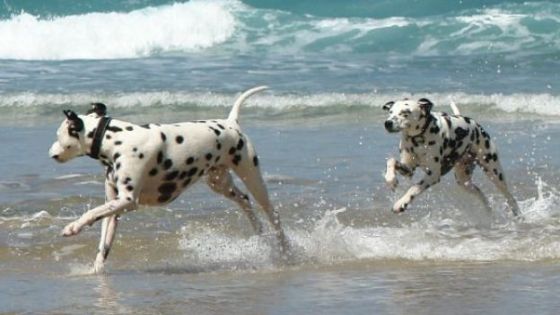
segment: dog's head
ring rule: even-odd
[[[70,160],[76,157],[84,155],[87,153],[88,148],[91,144],[91,139],[86,138],[87,126],[96,126],[95,121],[98,121],[100,117],[106,115],[106,108],[104,104],[98,103],[93,103],[91,109],[84,115],[79,115],[71,110],[64,110],[65,120],[62,122],[57,131],[57,139],[52,145],[49,151],[49,156],[58,162],[62,163]]]
[[[413,133],[419,130],[423,127],[430,112],[433,106],[432,102],[427,99],[423,98],[416,101],[406,99],[401,101],[391,102],[386,103],[382,108],[384,110],[389,112],[389,116],[386,120],[384,124],[386,130],[391,133],[394,133],[402,131],[406,133]]]

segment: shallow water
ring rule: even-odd
[[[388,210],[397,196],[384,187],[382,173],[386,157],[396,154],[398,138],[387,134],[381,129],[382,117],[359,115],[309,119],[254,119],[242,123],[257,148],[273,202],[280,213],[293,249],[288,265],[279,259],[272,235],[254,236],[244,214],[230,202],[212,193],[200,182],[167,207],[149,207],[123,216],[105,276],[88,276],[95,255],[99,226],[88,228],[78,236],[67,239],[58,236],[63,226],[82,212],[103,201],[101,166],[87,157],[64,164],[56,164],[48,159],[46,152],[57,125],[37,123],[34,127],[6,127],[12,136],[5,139],[9,146],[29,143],[18,151],[19,159],[1,166],[3,172],[0,226],[1,289],[2,311],[59,313],[182,313],[185,309],[205,313],[268,314],[297,313],[392,313],[413,312],[423,314],[455,312],[470,314],[482,312],[498,314],[521,313],[539,306],[543,313],[551,312],[556,305],[551,292],[557,290],[560,279],[556,276],[560,254],[560,203],[558,161],[552,158],[559,148],[549,144],[560,132],[559,124],[549,120],[511,120],[506,116],[493,122],[481,120],[497,141],[509,181],[522,209],[522,220],[515,220],[507,211],[504,200],[479,171],[475,177],[490,199],[494,210],[491,214],[456,186],[451,175],[417,199],[409,211],[398,216]],[[402,179],[398,193],[403,193],[408,181]],[[129,116],[134,121],[144,117]]]
[[[213,0],[182,2],[164,0],[64,2],[55,0],[46,2],[4,0],[0,10],[0,164],[0,313],[43,314],[224,314],[442,314],[555,314],[558,307],[560,244],[560,85],[559,41],[560,4],[548,1],[388,1],[328,1],[319,6],[313,1]],[[273,204],[279,212],[292,248],[287,260],[279,256],[272,233],[256,237],[241,210],[199,183],[168,206],[142,208],[122,217],[105,276],[90,275],[100,228],[98,224],[69,239],[58,236],[63,226],[103,201],[103,170],[97,162],[85,157],[63,164],[56,164],[46,155],[66,108],[84,112],[92,101],[106,102],[111,116],[141,124],[225,117],[239,92],[264,83],[271,89],[250,98],[241,111],[241,124],[256,147]],[[382,103],[403,98],[431,98],[437,111],[450,111],[448,104],[454,100],[464,114],[478,120],[496,141],[510,188],[520,205],[522,217],[513,219],[499,193],[478,170],[474,180],[488,196],[493,209],[490,214],[448,176],[416,200],[407,212],[395,216],[388,209],[412,182],[402,178],[396,194],[388,190],[382,181],[387,157],[398,155],[398,136],[384,133]]]

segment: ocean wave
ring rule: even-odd
[[[436,110],[449,111],[449,105],[452,100],[461,108],[471,113],[476,113],[492,111],[508,113],[531,114],[545,116],[560,116],[560,96],[545,93],[537,94],[516,93],[512,94],[470,94],[461,92],[416,94],[371,92],[373,93],[336,93],[296,94],[292,93],[272,94],[272,93],[257,95],[248,100],[245,107],[276,114],[281,113],[285,114],[309,111],[319,116],[338,113],[345,114],[371,108],[381,114],[381,105],[388,101],[409,98],[413,99],[428,98],[436,104]],[[162,91],[157,92],[107,93],[83,93],[61,94],[25,92],[21,93],[5,94],[0,100],[0,113],[8,114],[8,118],[19,115],[59,115],[62,109],[73,108],[79,110],[88,108],[90,103],[94,101],[104,102],[112,110],[130,113],[136,110],[158,110],[165,109],[177,111],[227,109],[231,107],[237,94],[202,92],[178,92]]]
[[[149,7],[131,12],[91,13],[58,17],[42,18],[23,12],[4,20],[0,20],[0,59],[45,60],[80,59],[111,59],[144,57],[162,52],[185,51],[194,51],[207,48],[226,41],[234,33],[236,21],[223,2],[213,1],[194,1],[156,7]]]
[[[288,10],[285,6],[264,6],[256,0],[246,4],[237,0],[218,0],[204,1],[196,0],[190,2],[156,5],[130,11],[92,12],[71,15],[47,16],[34,15],[23,11],[0,20],[0,59],[42,60],[142,58],[148,56],[177,53],[204,53],[209,49],[237,53],[271,53],[275,54],[312,53],[367,53],[424,56],[446,56],[507,53],[524,54],[544,54],[553,53],[560,49],[560,34],[556,31],[560,26],[560,4],[549,2],[512,3],[500,2],[490,5],[462,6],[454,10],[446,9],[435,15],[400,14],[376,16],[348,16],[341,12],[339,16],[323,16]]]

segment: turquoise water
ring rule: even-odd
[[[559,306],[554,294],[560,287],[557,275],[560,258],[560,165],[558,160],[560,128],[560,4],[554,1],[270,1],[266,0],[152,1],[4,1],[0,5],[0,141],[5,149],[0,154],[0,312],[22,313],[179,314],[189,310],[203,314],[319,314],[415,313],[500,314],[553,313]],[[102,168],[88,157],[57,165],[46,154],[67,107],[84,113],[92,100],[107,103],[111,116],[137,123],[172,122],[225,117],[238,92],[265,83],[271,89],[248,100],[241,112],[241,124],[256,146],[273,203],[280,212],[295,253],[289,267],[278,262],[269,236],[255,237],[243,213],[228,201],[214,195],[203,185],[196,185],[168,206],[143,208],[123,217],[105,277],[87,275],[95,254],[99,225],[88,228],[80,235],[69,239],[58,237],[65,224],[103,201]],[[395,216],[388,209],[411,182],[403,179],[396,194],[385,188],[382,175],[387,157],[398,155],[398,137],[384,133],[382,104],[405,97],[432,99],[436,110],[450,111],[448,104],[454,100],[463,113],[480,121],[496,141],[513,194],[520,203],[523,218],[516,222],[506,210],[503,198],[479,171],[474,178],[488,195],[494,212],[489,213],[456,186],[451,175],[418,199],[407,213]]]

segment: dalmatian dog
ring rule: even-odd
[[[102,272],[114,238],[119,214],[136,209],[140,205],[164,205],[174,200],[186,189],[205,176],[207,183],[212,190],[232,200],[244,210],[257,234],[263,234],[263,228],[252,208],[249,196],[235,186],[230,170],[240,178],[256,201],[263,209],[273,227],[283,254],[288,250],[288,242],[281,226],[279,215],[270,203],[266,187],[259,168],[259,159],[249,139],[241,130],[238,120],[239,108],[248,97],[267,88],[263,86],[247,90],[236,101],[227,119],[203,120],[170,124],[152,124],[138,125],[108,117],[105,104],[94,103],[86,115],[79,115],[69,109],[64,111],[66,118],[58,128],[57,139],[50,148],[50,157],[61,163],[85,155],[98,160],[104,165],[106,174],[105,185],[106,203],[88,211],[65,227],[62,232],[63,237],[77,235],[84,227],[102,219],[101,236],[98,252],[94,264],[94,272]]]
[[[390,133],[401,132],[400,150],[400,162],[392,158],[388,159],[385,177],[386,184],[394,190],[398,184],[396,173],[411,178],[416,168],[420,168],[425,172],[425,176],[417,183],[410,187],[406,193],[394,204],[392,210],[397,213],[406,210],[414,198],[433,185],[439,182],[442,176],[454,169],[456,182],[468,192],[475,196],[485,205],[486,209],[490,209],[487,198],[472,181],[473,171],[478,164],[487,176],[505,197],[508,205],[515,216],[519,215],[519,209],[516,201],[508,189],[505,176],[500,163],[496,147],[489,135],[477,122],[470,118],[461,116],[457,107],[453,102],[451,106],[455,115],[432,111],[433,104],[430,100],[423,98],[416,101],[406,99],[401,101],[392,101],[385,104],[382,108],[390,114],[384,124],[386,130]]]

